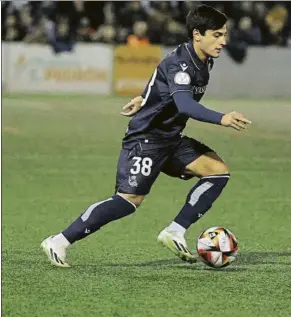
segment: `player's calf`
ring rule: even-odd
[[[186,167],[186,172],[190,173],[193,175],[200,177],[200,180],[193,186],[188,194],[184,205],[179,213],[169,227],[170,230],[177,230],[184,234],[187,229],[194,223],[200,219],[212,206],[215,201],[220,195],[227,183],[230,177],[229,170],[223,160],[214,152],[210,152],[201,156]]]
[[[122,218],[131,214],[136,210],[137,206],[129,200],[119,195],[115,195],[110,198],[106,200],[93,204],[87,208],[87,210],[79,217],[66,229],[62,233],[71,244],[78,240],[80,240],[89,235],[95,232],[108,223]]]
[[[136,210],[137,206],[130,200],[120,195],[115,195],[110,198],[93,204],[88,207],[72,224],[59,234],[54,237],[53,239],[55,243],[66,248],[75,242],[82,239],[95,232],[108,223],[118,219],[122,218],[131,214]]]
[[[194,223],[200,219],[211,207],[214,202],[220,195],[222,191],[226,185],[229,179],[230,175],[228,174],[224,174],[222,175],[213,175],[202,177],[191,189],[187,196],[185,203],[180,212],[175,219],[174,222],[185,228],[185,231]]]
[[[92,204],[67,228],[56,236],[46,239],[42,244],[43,249],[48,256],[50,260],[54,265],[63,267],[68,266],[67,263],[63,263],[65,255],[62,260],[58,254],[66,254],[66,249],[75,242],[82,239],[95,232],[108,223],[132,214],[141,203],[144,197],[135,195],[125,194],[117,194],[108,199]],[[49,241],[53,247],[44,247],[44,242]],[[49,251],[51,250],[58,250],[51,254],[51,257]],[[54,254],[55,258],[52,258]]]

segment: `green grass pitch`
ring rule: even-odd
[[[241,133],[217,126],[192,121],[187,127],[186,134],[202,141],[214,148],[227,162],[232,174],[230,182],[220,198],[213,207],[187,234],[190,246],[194,249],[196,239],[201,231],[211,226],[221,225],[233,231],[238,238],[240,251],[237,261],[227,268],[215,271],[200,263],[189,265],[181,262],[156,242],[157,234],[176,216],[194,180],[185,182],[161,175],[140,209],[133,215],[104,227],[101,231],[74,245],[70,251],[68,260],[74,266],[70,269],[58,269],[51,266],[40,249],[40,243],[46,236],[56,233],[64,228],[92,203],[109,197],[114,189],[116,165],[122,138],[127,125],[127,119],[119,115],[120,108],[129,98],[71,95],[30,95],[12,94],[3,96],[2,121],[2,294],[3,316],[40,317],[228,317],[291,317],[291,113],[290,100],[207,100],[203,103],[214,109],[224,111],[236,110],[245,113],[253,122],[249,130]]]

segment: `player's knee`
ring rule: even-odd
[[[207,168],[208,175],[219,175],[230,174],[230,171],[228,167],[222,158],[217,154],[213,152],[213,153],[208,154],[206,164]]]
[[[196,176],[201,177],[211,176],[215,175],[219,175],[230,174],[229,168],[228,167],[220,156],[218,156],[215,152],[211,152],[204,155],[203,155],[196,160],[189,164],[186,168],[186,172],[187,172]]]
[[[118,195],[119,195],[136,206],[137,209],[141,204],[145,197],[146,196],[131,194],[118,193]]]
[[[209,169],[209,175],[219,175],[230,174],[229,168],[228,167],[225,163],[221,162],[216,162],[216,163],[212,165]]]

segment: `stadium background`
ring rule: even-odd
[[[224,226],[235,232],[240,244],[240,256],[234,264],[224,270],[212,271],[201,263],[191,266],[181,263],[155,243],[157,234],[176,215],[192,183],[174,180],[162,175],[143,205],[134,215],[110,225],[73,247],[68,259],[75,267],[67,271],[52,269],[39,249],[40,241],[48,235],[61,230],[91,203],[111,195],[114,185],[116,163],[121,142],[128,120],[119,115],[121,107],[142,90],[158,61],[177,44],[186,40],[184,22],[187,11],[202,2],[171,1],[167,2],[143,1],[139,2],[65,1],[2,1],[2,120],[2,309],[4,316],[60,316],[161,317],[200,316],[213,317],[218,315],[231,316],[290,317],[291,261],[290,239],[291,119],[291,59],[290,40],[291,2],[207,2],[228,14],[229,42],[224,52],[215,64],[203,104],[219,111],[240,110],[253,121],[249,130],[242,133],[197,122],[189,122],[186,133],[208,144],[219,152],[229,165],[232,175],[230,184],[211,211],[188,231],[189,245],[194,249],[196,236],[205,228],[216,225]]]

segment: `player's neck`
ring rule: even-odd
[[[206,62],[207,58],[207,57],[203,51],[199,48],[199,44],[197,42],[193,42],[195,43],[192,43],[194,48],[194,50],[199,59],[204,63]]]

